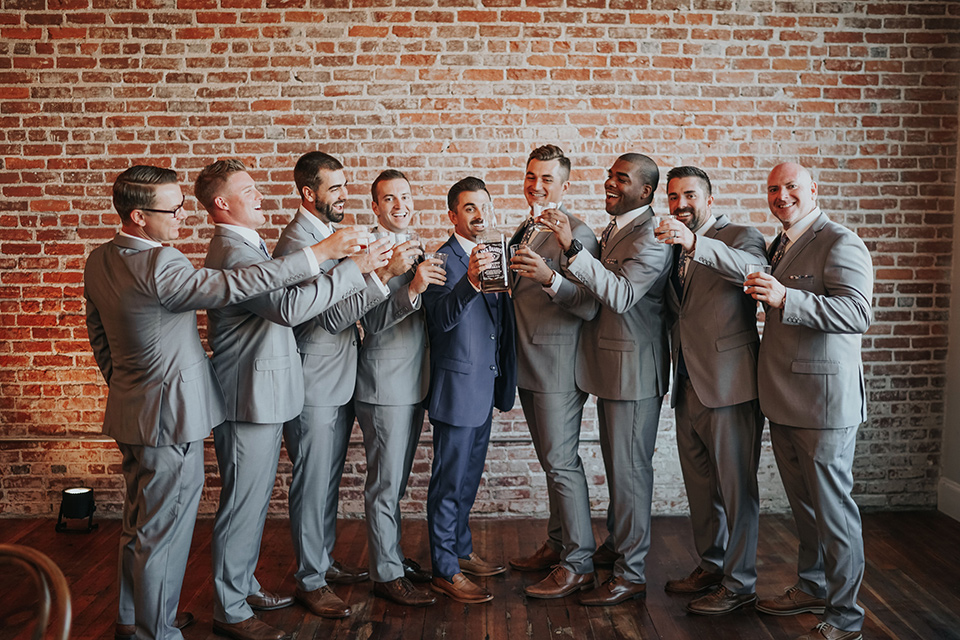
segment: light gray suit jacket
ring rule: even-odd
[[[228,306],[311,277],[309,261],[302,251],[284,260],[272,261],[233,271],[197,269],[178,250],[168,247],[152,247],[144,241],[121,235],[93,250],[86,263],[84,277],[88,333],[94,356],[109,388],[103,432],[121,443],[156,447],[202,440],[225,418],[224,399],[212,365],[201,344],[197,330],[196,309]]]
[[[225,395],[227,420],[266,424],[279,424],[300,415],[304,399],[304,387],[300,357],[291,327],[304,322],[366,286],[363,276],[353,261],[346,261],[329,272],[305,284],[280,290],[220,309],[211,309],[208,313],[208,343],[213,353],[212,361]],[[217,226],[208,249],[205,266],[214,269],[232,269],[262,262],[267,258],[233,230]]]
[[[873,269],[869,252],[856,234],[821,213],[815,222],[786,252],[772,274],[787,288],[784,310],[768,308],[759,357],[758,384],[761,409],[771,422],[794,427],[817,428],[838,428],[858,425],[866,420],[866,401],[861,354],[862,334],[869,328],[872,318]],[[770,246],[777,247],[779,237]]]
[[[652,210],[648,209],[621,231],[610,237],[598,260],[582,250],[566,270],[582,283],[599,304],[599,310],[594,318],[584,324],[578,350],[576,377],[578,387],[600,398],[618,401],[633,401],[665,395],[669,381],[668,342],[663,308],[665,287],[670,271],[669,249],[654,239]],[[577,301],[579,294],[572,283],[564,281],[555,299],[568,308]]]
[[[575,367],[577,348],[584,318],[592,318],[596,312],[596,303],[589,295],[581,296],[581,305],[566,307],[557,304],[538,282],[514,274],[512,283],[514,308],[516,317],[518,382],[517,386],[522,389],[542,393],[572,392],[576,390]],[[562,252],[553,233],[548,231],[536,234],[528,246],[547,261],[548,266],[560,272]],[[593,231],[579,219],[564,211],[567,216],[573,234],[584,246],[584,251],[594,256],[599,255],[599,245]],[[511,244],[519,242],[525,223],[514,232]]]
[[[386,298],[367,273],[364,277],[367,286],[319,315],[295,327],[294,332],[301,356],[305,391],[305,406],[340,407],[352,401],[356,383],[359,336],[356,323],[362,316]],[[299,210],[282,232],[274,251],[274,256],[283,256],[325,239],[319,231]],[[330,260],[320,264],[322,274],[331,271],[340,261]]]
[[[725,216],[719,216],[712,228],[697,240],[694,258],[687,263],[682,301],[678,297],[673,281],[667,283],[667,298],[671,331],[671,342],[674,382],[671,405],[675,407],[677,399],[677,367],[681,345],[686,371],[699,399],[706,407],[715,408],[735,405],[757,398],[756,372],[759,343],[756,301],[742,289],[746,264],[767,263],[764,237],[755,228],[731,223]],[[672,258],[672,269],[676,268],[676,258]]]
[[[416,307],[409,300],[409,285],[415,272],[411,271],[401,276],[395,277],[387,282],[390,293],[386,301],[366,313],[361,320],[364,336],[359,355],[356,392],[355,396],[358,401],[376,405],[416,405],[425,398],[429,382],[429,350],[424,315],[421,305],[422,296],[418,297]]]

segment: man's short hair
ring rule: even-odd
[[[195,196],[202,206],[208,210],[212,208],[215,200],[223,186],[232,174],[248,171],[245,165],[237,158],[217,161],[204,167],[195,182],[194,189]]]
[[[456,207],[459,199],[459,195],[464,192],[474,192],[483,191],[490,195],[483,180],[470,176],[460,180],[451,187],[447,196],[448,211],[456,211]]]
[[[319,190],[320,184],[319,170],[335,171],[344,169],[342,163],[332,156],[320,151],[312,151],[301,156],[296,163],[294,170],[294,178],[298,194],[303,199],[303,187],[308,187],[315,192]]]
[[[130,215],[133,210],[150,208],[154,203],[156,192],[156,186],[166,184],[176,184],[178,180],[176,172],[170,169],[146,165],[136,165],[121,173],[116,179],[112,188],[112,199],[114,207],[119,215],[123,224],[130,223]]]
[[[561,171],[560,177],[562,182],[566,182],[569,178],[571,170],[571,163],[569,158],[565,156],[562,150],[556,145],[548,144],[535,148],[528,157],[527,163],[528,167],[531,160],[547,161],[558,160]]]
[[[708,175],[700,168],[692,166],[679,166],[671,169],[667,175],[667,185],[674,179],[690,177],[698,178],[703,184],[706,197],[709,198],[712,194],[712,186]]]
[[[637,168],[638,174],[643,184],[650,185],[654,193],[659,185],[659,168],[652,159],[645,155],[637,153],[628,153],[620,156],[620,159],[632,164]]]
[[[372,200],[377,203],[378,195],[377,191],[379,183],[386,181],[398,179],[404,179],[409,185],[409,181],[407,178],[400,170],[388,169],[379,174],[372,184],[371,189]]]

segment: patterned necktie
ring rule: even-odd
[[[271,257],[267,248],[263,240],[261,238],[259,243],[261,251],[267,259],[271,259]]]
[[[602,233],[601,238],[601,251],[604,250],[610,237],[612,236],[616,229],[616,220],[612,220],[607,226]]]
[[[678,281],[679,279],[681,294],[685,285],[685,275],[689,257],[688,253],[681,248],[677,271]]]
[[[783,257],[789,241],[787,234],[781,233],[780,240],[772,257],[771,262],[772,269],[775,269],[780,261]]]

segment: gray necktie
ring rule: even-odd
[[[788,236],[784,233],[782,233],[779,242],[771,260],[772,269],[775,269],[778,264],[783,257],[789,242]]]
[[[271,257],[267,247],[261,237],[259,241],[260,249],[263,254],[267,259],[271,259]]]

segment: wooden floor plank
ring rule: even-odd
[[[654,518],[652,545],[647,561],[648,596],[616,607],[594,608],[579,606],[576,595],[558,600],[534,600],[523,595],[523,587],[541,580],[548,572],[526,573],[511,571],[504,575],[477,579],[496,595],[491,604],[463,605],[441,596],[432,608],[405,608],[373,596],[371,582],[334,588],[353,610],[351,617],[338,621],[317,618],[298,606],[261,614],[265,622],[291,632],[295,640],[638,640],[645,639],[694,640],[792,640],[816,624],[816,616],[775,617],[762,615],[749,608],[723,617],[698,617],[684,611],[689,597],[664,593],[664,581],[687,574],[697,564],[687,518]],[[868,614],[863,635],[870,640],[960,640],[960,523],[934,512],[866,514],[863,519],[867,565],[860,600]],[[4,519],[0,521],[0,542],[26,544],[45,552],[61,567],[72,587],[74,611],[73,639],[111,639],[116,613],[116,568],[119,521],[101,520],[99,530],[91,534],[56,534],[53,521],[41,519]],[[790,516],[764,515],[760,522],[758,595],[770,597],[795,583],[797,541]],[[181,600],[181,608],[195,613],[199,622],[184,631],[185,640],[213,640],[210,553],[212,519],[198,521]],[[491,519],[472,522],[476,551],[487,560],[503,562],[535,552],[546,536],[545,521],[518,519]],[[295,565],[287,520],[271,519],[266,524],[257,577],[266,590],[293,593]],[[24,587],[24,576],[11,575],[0,581],[0,638],[17,640],[30,638],[29,605],[34,594]],[[334,556],[347,564],[365,566],[368,559],[365,524],[361,520],[340,521]],[[430,566],[425,521],[405,522],[404,549],[411,558]],[[14,605],[25,609],[18,615],[7,614]],[[597,521],[594,530],[600,535],[603,524]]]

